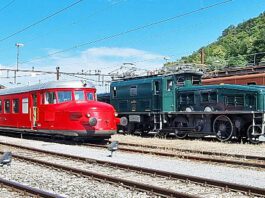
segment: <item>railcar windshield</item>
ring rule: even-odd
[[[94,100],[94,94],[92,92],[88,92],[87,94],[86,92],[87,98],[87,100]]]
[[[44,104],[56,104],[56,97],[55,92],[46,92],[45,95],[45,99]]]
[[[70,91],[59,91],[57,92],[58,98],[58,102],[60,103],[70,101],[72,100],[72,92]]]
[[[85,96],[83,91],[81,90],[77,90],[79,91],[74,91],[75,100],[77,100],[81,101],[85,100]]]

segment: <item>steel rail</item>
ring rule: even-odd
[[[127,143],[119,142],[119,145],[128,146],[142,147],[147,148],[157,149],[161,149],[165,150],[165,149],[178,151],[182,152],[186,152],[200,154],[213,155],[229,157],[233,157],[245,159],[265,161],[265,157],[259,156],[244,155],[236,154],[231,154],[223,153],[208,151],[202,151],[187,149],[183,149],[170,147],[166,147],[151,145],[143,145],[131,143]]]
[[[232,190],[237,191],[244,192],[248,194],[263,195],[265,194],[265,189],[243,185],[227,182],[210,179],[193,176],[164,171],[136,166],[112,162],[84,157],[73,155],[44,150],[40,149],[13,144],[0,142],[0,144],[16,147],[23,149],[32,151],[37,152],[44,153],[61,157],[70,158],[90,163],[97,163],[101,165],[108,165],[114,167],[131,170],[144,173],[149,174],[160,176],[177,179],[194,182],[200,184],[213,186],[226,189],[227,190]]]
[[[224,164],[237,165],[249,167],[261,168],[265,168],[265,163],[256,163],[240,161],[232,160],[220,159],[203,157],[187,155],[170,153],[160,152],[154,151],[140,150],[128,148],[123,148],[119,147],[119,150],[122,151],[131,152],[135,153],[148,154],[160,156],[169,157],[175,157],[183,159],[193,160],[198,161],[211,162]],[[87,146],[91,146],[96,147],[103,148],[107,147],[104,145],[90,144],[86,144]]]
[[[0,184],[4,186],[7,186],[13,189],[15,189],[15,191],[21,192],[37,196],[37,197],[50,198],[63,198],[63,196],[59,195],[44,191],[39,189],[24,185],[20,183],[13,181],[7,180],[3,178],[0,178]]]
[[[80,169],[72,167],[54,163],[48,162],[41,160],[31,158],[15,154],[12,154],[13,157],[21,160],[38,164],[42,166],[52,167],[61,170],[77,174],[82,176],[86,176],[95,179],[111,183],[119,184],[119,185],[127,187],[129,189],[137,189],[141,191],[149,192],[153,194],[156,194],[160,196],[169,197],[190,198],[198,198],[198,196],[179,192],[173,190],[160,187],[147,184],[140,183],[126,179],[118,178],[111,176],[97,173],[90,171]]]

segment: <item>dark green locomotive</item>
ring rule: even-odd
[[[179,138],[185,138],[187,135],[192,136],[202,136],[213,135],[222,141],[226,141],[232,138],[246,138],[255,143],[264,139],[264,133],[265,87],[259,86],[227,85],[229,84],[201,86],[201,72],[186,71],[171,74],[157,75],[140,77],[115,81],[111,83],[110,102],[115,108],[121,118],[121,123],[125,130],[132,133],[136,131],[143,133],[156,132],[159,134],[167,135],[171,134]]]

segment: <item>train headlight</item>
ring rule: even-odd
[[[95,126],[97,123],[97,119],[94,117],[93,117],[89,119],[89,125],[91,126]]]
[[[90,113],[87,113],[86,115],[89,119],[91,117]]]
[[[115,117],[118,117],[118,113],[116,112],[114,113]]]

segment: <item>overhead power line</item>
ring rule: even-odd
[[[4,41],[12,37],[25,31],[30,28],[35,26],[53,17],[61,13],[78,4],[84,0],[79,0],[75,2],[62,9],[59,10],[43,18],[42,19],[35,22],[30,25],[27,26],[19,30],[18,31],[11,34],[1,39],[0,38],[0,42]]]
[[[26,63],[52,56],[58,54],[65,52],[85,46],[101,42],[106,40],[110,40],[123,35],[134,32],[144,29],[150,28],[150,27],[164,23],[189,15],[196,13],[215,7],[225,4],[234,0],[226,0],[224,1],[207,6],[181,14],[168,18],[157,21],[144,25],[133,28],[119,33],[108,36],[106,36],[96,40],[83,43],[75,45],[69,48],[68,48],[58,51],[49,54],[45,56],[43,56],[26,61],[20,63]]]
[[[0,7],[0,12],[7,8],[8,7],[13,3],[15,2],[15,0],[11,0],[11,1],[1,8]]]

